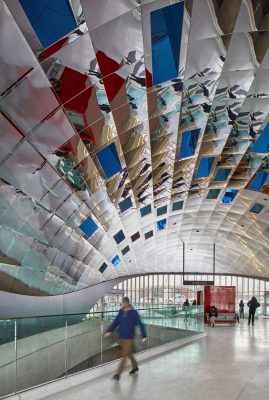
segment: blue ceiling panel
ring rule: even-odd
[[[215,157],[204,157],[206,158],[201,158],[200,161],[196,176],[196,179],[207,177],[210,175],[212,167],[214,163],[215,159]]]
[[[98,228],[97,224],[90,218],[88,218],[80,225],[80,229],[89,237],[91,237],[95,232]]]
[[[184,1],[177,3],[151,12],[150,16],[151,22],[151,33],[152,53],[153,85],[159,84],[177,77],[178,75],[181,41],[183,23],[184,7]]]
[[[268,180],[268,173],[264,171],[260,171],[255,177],[252,181],[247,188],[248,189],[255,190],[259,191],[266,183]]]
[[[190,157],[195,155],[195,152],[197,145],[200,132],[200,129],[197,129],[188,131],[182,133],[180,151],[179,155],[179,159],[182,159]]]
[[[237,194],[238,192],[238,190],[232,189],[227,189],[227,190],[224,195],[222,199],[222,203],[224,204],[228,204],[232,203],[232,202]]]
[[[73,13],[72,9],[68,0],[19,0],[21,5],[33,28],[43,48],[48,47],[66,35],[77,27],[77,23]]]
[[[108,179],[120,172],[122,168],[119,157],[117,151],[115,143],[111,143],[111,144],[105,147],[101,150],[97,152],[96,153],[97,158],[107,179]]]

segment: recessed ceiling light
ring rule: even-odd
[[[264,201],[267,201],[269,199],[265,198],[264,197]]]
[[[196,230],[197,233],[201,232],[199,231],[201,230]]]
[[[174,225],[178,224],[176,223],[176,222],[172,224]]]
[[[239,226],[244,227],[244,225],[242,224]]]

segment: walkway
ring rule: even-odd
[[[164,356],[152,359],[141,364],[139,373],[131,378],[127,373],[123,374],[120,382],[114,382],[108,375],[53,396],[47,397],[46,400],[107,400],[198,400],[268,400],[269,394],[269,320],[263,320],[257,321],[254,327],[247,325],[247,319],[239,325],[207,328],[208,336],[204,339],[172,352],[168,353]]]

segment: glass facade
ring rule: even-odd
[[[158,274],[154,275],[145,275],[128,279],[116,286],[115,294],[104,296],[104,303],[119,304],[123,295],[130,297],[131,303],[144,305],[149,304],[161,305],[165,304],[178,305],[182,305],[187,298],[190,302],[196,298],[196,292],[202,286],[191,286],[183,285],[183,276],[178,274]],[[269,290],[269,282],[262,280],[245,277],[224,275],[214,275],[215,286],[236,286],[236,305],[242,299],[245,305],[254,295],[260,303],[261,307],[257,311],[260,315],[263,311],[264,299],[264,292]],[[196,281],[213,280],[213,276],[204,274],[189,274],[185,276],[186,279]],[[245,307],[245,312],[247,311],[247,307]]]

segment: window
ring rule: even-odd
[[[167,206],[161,206],[163,207],[159,207],[157,210],[157,216],[160,216],[167,213]]]
[[[151,205],[149,205],[151,204],[147,205],[140,209],[141,218],[142,217],[143,217],[151,213]]]
[[[97,224],[89,217],[84,221],[83,222],[79,227],[88,237],[91,237],[95,232],[98,228]]]
[[[164,220],[157,221],[156,225],[157,227],[157,229],[158,231],[166,229],[167,221],[166,219],[162,219]]]
[[[122,170],[122,168],[119,157],[117,151],[115,143],[111,143],[111,144],[105,147],[101,150],[97,152],[96,151],[96,156],[101,166],[106,178],[108,179],[110,178]]]
[[[146,232],[144,236],[145,236],[145,240],[149,239],[149,238],[153,237],[153,230]]]
[[[131,198],[132,197],[127,197],[127,198],[123,200],[118,204],[121,211],[122,212],[124,212],[131,208],[133,205]]]
[[[117,254],[111,261],[112,264],[115,268],[120,262],[120,258]]]
[[[219,168],[217,171],[217,172],[214,178],[214,181],[218,181],[222,182],[226,181],[231,171],[231,169],[229,168]]]
[[[178,73],[180,56],[181,39],[183,23],[184,7],[184,1],[161,8],[151,12],[150,14],[151,30],[152,64],[153,80],[153,85],[159,84],[166,81],[177,77]]]
[[[105,262],[104,262],[99,269],[100,274],[101,273],[105,273],[104,272],[108,266]]]
[[[266,183],[268,179],[268,173],[263,171],[260,171],[254,178],[247,188],[247,189],[254,190],[255,190],[259,191]]]
[[[172,205],[172,209],[173,213],[175,211],[181,210],[183,207],[183,203],[185,202],[181,201],[177,201],[179,202],[174,202]]]
[[[139,239],[140,238],[140,234],[141,233],[137,232],[131,236],[131,238],[132,242],[133,242]]]
[[[207,198],[208,199],[217,199],[218,195],[219,196],[221,189],[211,189],[208,191]]]
[[[123,251],[121,251],[123,255],[127,254],[130,250],[130,248],[131,247],[127,246],[126,247],[121,250]]]
[[[196,175],[196,179],[204,178],[209,176],[213,165],[215,160],[215,157],[207,157],[205,158],[201,158],[200,161],[198,169]]]
[[[181,143],[179,155],[179,159],[183,159],[189,157],[194,156],[200,132],[200,129],[197,129],[188,131],[182,133],[181,139]]]
[[[256,203],[248,210],[253,213],[258,214],[261,212],[264,207],[264,206],[258,203]]]
[[[232,189],[227,189],[222,199],[222,203],[227,204],[233,203],[232,202],[238,192],[238,190]]]
[[[122,230],[120,230],[120,231],[113,236],[113,237],[117,244],[121,243],[125,238],[125,236]]]

